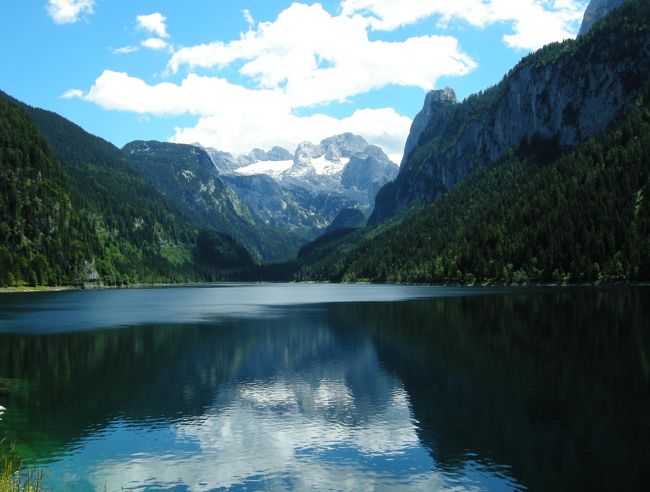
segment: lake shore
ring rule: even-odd
[[[221,285],[256,284],[264,283],[269,284],[301,284],[305,285],[316,284],[330,284],[334,282],[318,281],[276,281],[221,281],[223,282],[169,283],[141,283],[118,286],[105,285],[63,286],[30,286],[0,287],[0,294],[39,293],[90,290],[148,289],[161,288],[192,287],[207,287]],[[602,288],[607,287],[650,287],[650,282],[646,281],[632,282],[571,283],[525,283],[521,284],[492,282],[467,284],[463,283],[428,284],[396,283],[375,283],[367,281],[358,281],[356,282],[344,282],[340,284],[361,285],[367,284],[380,285],[397,285],[412,286],[445,287],[490,288],[515,287],[527,288],[536,287],[540,288],[579,287],[583,288],[588,287]]]

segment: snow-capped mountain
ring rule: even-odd
[[[398,168],[379,147],[371,145],[360,136],[347,133],[325,139],[318,144],[303,141],[292,154],[279,146],[267,151],[255,149],[246,155],[235,155],[213,149],[205,149],[218,172],[235,191],[256,218],[268,224],[305,229],[316,235],[327,227],[343,208],[355,208],[366,214],[372,209],[377,190],[387,182],[397,177]]]

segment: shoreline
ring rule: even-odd
[[[363,281],[351,282],[305,281],[223,281],[219,282],[161,283],[142,283],[119,286],[94,285],[90,286],[38,286],[0,287],[0,294],[43,293],[74,291],[99,290],[157,289],[187,287],[207,287],[224,285],[265,284],[282,284],[311,285],[315,284],[332,285],[380,285],[460,288],[482,288],[486,289],[495,288],[583,288],[639,287],[650,287],[650,281],[626,282],[580,283],[536,283],[516,284],[500,283],[496,282],[467,284],[459,283],[430,284],[424,283],[387,283]]]

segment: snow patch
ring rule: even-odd
[[[247,176],[266,174],[274,176],[278,176],[287,171],[293,166],[293,160],[285,160],[283,161],[259,161],[249,165],[236,169],[235,172],[240,175]]]
[[[332,161],[328,160],[325,156],[321,156],[311,161],[311,165],[317,175],[335,175],[343,171],[344,167],[349,163],[350,159],[348,158],[342,158],[337,162]]]

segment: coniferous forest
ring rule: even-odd
[[[635,109],[609,131],[566,154],[552,140],[527,142],[501,160],[477,171],[433,204],[412,210],[377,227],[349,233],[305,250],[297,278],[337,281],[413,282],[420,283],[456,282],[465,283],[486,282],[543,283],[637,281],[650,278],[650,116],[650,90]]]
[[[1,236],[0,257],[3,285],[74,285],[97,280],[106,285],[126,285],[132,283],[181,282],[224,279],[240,268],[250,268],[253,263],[250,254],[227,235],[200,231],[137,173],[131,169],[118,149],[53,113],[24,106],[2,94],[1,142],[2,156]],[[219,251],[220,259],[214,260],[213,251]]]

